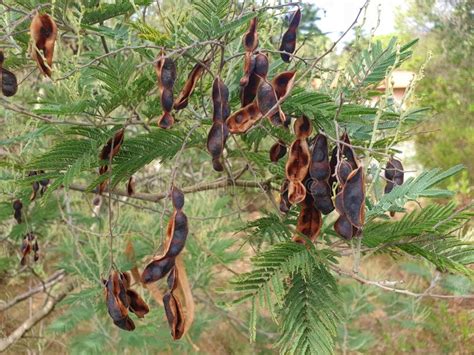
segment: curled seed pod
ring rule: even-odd
[[[365,202],[364,179],[362,167],[360,167],[352,172],[351,172],[342,190],[343,209],[346,216],[352,225],[358,228],[362,227],[364,221],[365,211]]]
[[[14,217],[18,224],[22,223],[22,212],[23,205],[21,201],[21,200],[18,199],[14,201],[12,207],[13,205],[14,213]]]
[[[226,121],[230,133],[244,133],[256,123],[262,116],[258,109],[257,105],[253,101],[252,103],[242,108],[230,115]]]
[[[257,48],[258,44],[258,36],[257,29],[258,19],[259,18],[255,17],[254,18],[250,20],[249,28],[247,32],[244,34],[243,41],[243,45],[245,49],[245,51],[250,52],[252,52]]]
[[[298,139],[305,139],[307,138],[311,135],[312,131],[312,126],[310,121],[307,117],[303,115],[295,121],[294,128],[295,134]]]
[[[123,128],[119,130],[114,134],[114,137],[110,138],[102,149],[98,157],[102,160],[110,160],[110,153],[112,156],[112,158],[118,153],[120,149],[124,139],[124,128]]]
[[[142,298],[136,291],[129,289],[127,289],[126,293],[129,300],[129,310],[137,315],[137,317],[142,318],[146,315],[145,314],[149,313],[149,308],[145,301]]]
[[[278,100],[274,89],[272,85],[267,81],[262,81],[259,86],[257,90],[257,97],[256,95],[258,109],[263,116],[268,116],[270,122],[274,125],[282,125],[286,118],[282,112],[278,104]]]
[[[286,175],[288,180],[293,181],[303,181],[305,178],[308,172],[310,160],[310,154],[308,145],[305,139],[296,139],[290,147],[288,160],[286,166]]]
[[[203,73],[208,62],[207,61],[203,63],[197,63],[192,69],[183,88],[178,97],[174,103],[174,109],[179,110],[184,109],[188,104],[188,100],[190,96],[193,92],[195,88],[197,82],[201,77]]]
[[[319,234],[322,226],[322,222],[321,213],[314,207],[314,203],[312,198],[308,195],[305,199],[298,217],[297,223],[296,230],[307,237],[311,240],[314,241]],[[295,241],[304,243],[305,241],[300,237],[296,236],[292,239]]]
[[[126,186],[127,190],[127,195],[129,196],[133,196],[135,193],[135,178],[132,176],[131,175],[128,181]]]
[[[157,281],[164,277],[173,267],[175,263],[175,259],[173,258],[164,257],[151,262],[146,266],[142,274],[142,283],[149,283]]]
[[[285,179],[280,189],[280,201],[279,208],[281,212],[286,214],[289,210],[291,208],[291,204],[289,201],[289,194],[288,190],[289,186],[289,180]]]
[[[124,330],[131,331],[135,329],[134,322],[128,317],[129,298],[123,282],[118,273],[114,271],[105,283],[105,287],[106,301],[108,312],[112,319],[115,325]]]
[[[240,80],[240,86],[244,87],[248,85],[250,77],[254,71],[256,62],[256,57],[250,52],[246,52],[244,56],[244,59],[243,76]]]
[[[171,257],[176,257],[184,248],[188,233],[188,224],[186,215],[180,210],[176,210],[173,217],[174,221],[173,230],[172,234],[166,255],[169,259]]]
[[[326,181],[313,181],[310,187],[310,192],[314,200],[315,208],[325,215],[326,215],[334,210],[334,206],[331,197],[331,189]]]
[[[293,87],[296,75],[296,71],[287,71],[281,73],[274,77],[272,81],[272,85],[275,91],[277,98],[279,99],[286,96],[287,94],[292,88]]]
[[[180,210],[184,207],[185,199],[183,192],[179,189],[176,187],[174,185],[171,191],[171,195],[172,203],[175,209]]]
[[[288,29],[283,36],[279,50],[285,52],[292,54],[294,53],[296,46],[296,41],[297,31],[301,18],[301,12],[299,8],[294,14],[292,18]],[[289,54],[281,53],[281,57],[283,61],[289,63],[291,59]]]
[[[52,17],[47,14],[42,14],[36,13],[30,25],[30,33],[33,43],[31,54],[32,58],[36,61],[41,71],[50,78],[51,76],[51,71],[53,60],[54,47],[57,35],[57,26]]]
[[[287,151],[287,147],[283,141],[280,140],[274,144],[271,148],[269,153],[270,155],[270,160],[275,163],[279,161],[282,157],[284,157]]]
[[[230,113],[229,102],[229,91],[227,87],[220,77],[216,77],[213,83],[212,91],[213,109],[213,121],[217,121],[224,122],[228,117]]]
[[[289,203],[294,204],[300,203],[301,202],[305,199],[306,195],[306,189],[304,185],[301,181],[291,181],[289,182],[288,191],[288,199]]]
[[[164,295],[163,299],[163,303],[166,315],[171,332],[172,337],[176,340],[181,338],[184,333],[184,315],[182,307],[180,301],[171,293],[169,292]]]
[[[17,79],[15,75],[11,72],[8,70],[3,68],[4,56],[3,52],[1,50],[0,53],[0,87],[3,95],[8,97],[13,96],[17,92],[18,86]]]
[[[169,128],[174,124],[174,119],[170,113],[173,107],[174,98],[173,97],[173,89],[176,78],[176,68],[175,64],[173,60],[164,56],[163,52],[157,59],[155,67],[156,75],[157,73],[159,92],[160,90],[160,99],[163,111],[163,115],[159,118],[158,125],[162,128]]]
[[[349,240],[355,235],[354,230],[355,229],[346,216],[342,215],[340,215],[338,219],[336,221],[334,225],[334,229],[336,233],[343,237],[344,239]]]

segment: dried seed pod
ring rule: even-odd
[[[182,307],[179,301],[172,293],[168,292],[163,296],[163,301],[165,312],[171,332],[172,337],[176,340],[181,338],[184,332],[184,315]]]
[[[246,52],[244,56],[244,59],[243,76],[240,80],[240,86],[244,87],[248,85],[250,77],[254,71],[256,62],[256,57],[250,52]]]
[[[112,319],[115,325],[124,330],[131,331],[135,329],[134,322],[128,317],[129,298],[127,295],[127,291],[121,278],[118,273],[114,270],[105,283],[105,287],[106,301],[108,312]]]
[[[195,88],[197,82],[201,77],[209,61],[207,61],[203,63],[197,63],[192,69],[182,90],[178,96],[174,103],[174,109],[178,111],[184,108],[188,105],[188,100],[190,96],[193,92]]]
[[[286,214],[289,210],[291,208],[291,204],[289,201],[289,196],[288,198],[289,193],[288,190],[289,184],[289,180],[285,179],[280,189],[280,201],[279,208],[281,212]]]
[[[99,171],[99,175],[104,175],[108,171],[108,167],[110,160],[114,158],[119,152],[124,139],[124,127],[115,133],[113,137],[109,139],[102,149],[99,155],[99,159],[107,161],[107,165],[100,166]],[[99,195],[103,193],[107,185],[107,180],[102,182],[99,186],[99,192],[98,190]]]
[[[257,29],[258,19],[259,18],[255,17],[254,18],[250,20],[249,28],[247,32],[244,34],[243,41],[243,45],[244,47],[246,52],[252,52],[257,48],[258,44],[258,36]]]
[[[338,165],[337,168],[336,176],[339,183],[342,186],[346,183],[347,179],[352,171],[353,171],[353,169],[350,163],[346,160],[341,160]]]
[[[175,290],[177,288],[178,274],[176,266],[170,271],[170,272],[167,279],[167,285],[171,292]]]
[[[328,152],[327,139],[323,134],[318,134],[315,139],[311,154],[311,161],[309,171],[311,178],[322,181],[326,181],[330,176],[331,170],[328,159]]]
[[[287,94],[292,88],[293,87],[296,75],[296,71],[287,71],[279,74],[274,77],[272,81],[272,85],[275,91],[277,98],[280,99],[286,96]]]
[[[30,196],[30,201],[34,201],[36,199],[37,193],[40,188],[40,185],[38,181],[34,181],[32,184],[32,193]],[[30,172],[28,176],[35,176],[38,174],[35,172]]]
[[[303,181],[305,178],[308,172],[310,160],[310,154],[308,145],[305,139],[296,139],[290,147],[288,159],[286,166],[286,175],[289,181]]]
[[[266,80],[267,75],[269,66],[268,59],[266,55],[262,53],[258,53],[258,54],[251,58],[255,58],[254,62],[255,62],[251,72],[249,72],[248,80],[241,82],[241,95],[240,93],[241,103],[242,107],[243,107],[251,103],[255,99],[259,85],[262,80]]]
[[[296,204],[301,202],[305,199],[306,195],[306,189],[304,185],[301,181],[291,181],[289,182],[288,191],[288,200],[290,204]]]
[[[173,89],[176,78],[176,68],[175,64],[173,60],[164,56],[164,53],[161,53],[157,60],[155,67],[156,75],[157,73],[159,92],[160,90],[160,99],[163,111],[163,115],[159,118],[158,125],[162,128],[169,128],[174,124],[174,119],[170,113],[173,107]]]
[[[361,228],[364,222],[365,210],[365,196],[364,179],[362,167],[357,168],[359,169],[352,171],[342,189],[342,197],[344,214],[354,227]]]
[[[310,187],[310,192],[314,200],[315,207],[325,215],[328,214],[334,210],[334,206],[331,197],[331,189],[326,181],[313,181]]]
[[[275,163],[279,161],[282,157],[284,157],[287,151],[287,147],[283,141],[280,140],[274,144],[271,148],[269,153],[270,155],[270,160]]]
[[[21,200],[18,199],[14,201],[12,207],[13,205],[14,213],[14,217],[18,224],[22,223],[22,212],[23,205],[21,201]]]
[[[278,100],[275,91],[272,86],[269,82],[264,80],[260,84],[257,90],[257,96],[256,96],[258,108],[262,116],[267,116],[270,122],[274,125],[282,125],[286,118],[278,104]]]
[[[175,210],[173,217],[174,222],[173,228],[172,237],[171,237],[166,257],[174,257],[178,255],[184,248],[188,233],[188,227],[187,218],[185,214],[180,210]]]
[[[314,206],[314,202],[310,195],[307,195],[302,206],[297,222],[296,230],[307,237],[313,242],[319,234],[322,226],[322,222],[321,213]],[[304,239],[298,236],[296,236],[292,239],[297,242],[305,243]]]
[[[337,144],[333,149],[331,153],[331,157],[329,162],[330,168],[330,176],[328,182],[332,190],[332,188],[335,182],[337,182],[336,172],[336,168],[338,160],[338,149]]]
[[[39,259],[39,245],[37,240],[36,238],[32,246],[32,249],[34,253],[34,260],[36,263]]]
[[[159,280],[168,274],[168,273],[173,267],[175,263],[175,258],[162,257],[161,259],[154,260],[147,265],[144,270],[142,274],[142,283],[149,283],[154,282]]]
[[[32,247],[31,242],[29,238],[28,239],[29,235],[28,233],[27,236],[24,237],[20,250],[22,257],[20,263],[22,266],[26,265],[27,256],[30,254]]]
[[[57,35],[57,26],[52,17],[47,14],[42,14],[36,13],[30,25],[30,35],[32,39],[33,45],[31,53],[32,58],[36,61],[41,71],[50,78],[51,76],[51,71],[53,60],[54,47]]]
[[[355,153],[352,147],[348,134],[346,132],[341,136],[340,141],[344,142],[339,144],[343,147],[340,148],[340,149],[342,153],[342,158],[340,158],[341,161],[343,157],[344,158],[351,164],[352,170],[354,170],[358,168],[358,164]]]
[[[296,137],[299,139],[305,139],[309,137],[311,135],[312,131],[312,126],[310,121],[307,117],[303,115],[295,121],[294,125],[294,129]]]
[[[301,12],[299,8],[294,14],[291,19],[290,24],[288,29],[283,36],[279,50],[285,52],[292,54],[294,53],[296,47],[296,43],[297,31],[301,18]],[[283,61],[289,63],[291,59],[290,55],[285,53],[280,53],[281,57]]]
[[[255,66],[253,72],[253,74],[264,80],[268,77],[267,76],[269,68],[269,63],[267,55],[263,53],[257,53],[255,56]]]
[[[177,187],[173,186],[171,192],[171,196],[173,207],[178,210],[180,210],[184,207],[185,199],[183,192],[179,189]]]
[[[229,116],[226,122],[229,132],[234,133],[244,133],[256,123],[262,116],[258,109],[257,105],[253,101],[252,103],[240,109]]]
[[[137,317],[142,318],[149,312],[149,307],[137,292],[133,290],[129,289],[127,289],[126,293],[129,300],[129,310],[137,315]]]
[[[404,169],[402,163],[398,160],[392,157],[387,163],[385,170],[385,177],[387,180],[387,184],[385,188],[385,193],[389,193],[395,185],[402,185],[404,181]]]
[[[0,49],[0,87],[3,95],[8,97],[13,96],[17,92],[18,86],[16,75],[4,68],[3,69],[4,55],[3,53]]]
[[[213,83],[212,91],[213,109],[213,122],[217,121],[224,122],[228,117],[230,113],[229,102],[229,91],[227,87],[220,77],[216,77]]]

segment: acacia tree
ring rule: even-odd
[[[467,223],[470,213],[450,205],[429,204],[407,212],[406,201],[452,195],[434,186],[463,168],[424,171],[404,181],[397,143],[409,138],[424,109],[394,105],[390,85],[382,93],[373,90],[410,56],[415,41],[399,44],[395,38],[385,47],[378,42],[355,52],[345,68],[334,68],[331,59],[337,41],[316,53],[307,50],[317,48],[310,32],[297,34],[304,6],[298,3],[247,6],[228,0],[181,1],[158,3],[122,0],[114,4],[27,1],[5,2],[2,8],[2,150],[2,198],[1,207],[5,280],[30,280],[29,290],[6,301],[1,311],[7,312],[36,293],[46,293],[46,303],[32,310],[22,324],[9,323],[0,342],[1,350],[21,344],[21,338],[61,302],[62,313],[49,325],[48,332],[69,334],[69,350],[95,352],[129,348],[190,350],[201,334],[217,324],[210,314],[219,314],[241,328],[242,322],[233,312],[248,314],[251,341],[261,337],[276,344],[282,353],[333,353],[338,327],[344,317],[338,282],[344,278],[414,297],[450,298],[431,289],[421,293],[364,277],[359,265],[373,254],[408,255],[426,260],[440,271],[471,276],[472,245],[459,237],[458,230]],[[353,254],[353,268],[340,266],[340,259]],[[363,7],[341,37],[360,23]],[[34,343],[41,351],[52,344],[47,340]],[[273,318],[279,330],[259,319]],[[250,254],[251,267],[240,270]]]

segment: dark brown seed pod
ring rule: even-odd
[[[172,337],[176,340],[181,338],[184,333],[184,315],[182,307],[180,301],[171,293],[169,292],[164,295],[163,299],[163,303],[166,315],[171,332]]]
[[[193,92],[195,88],[197,82],[201,77],[205,69],[205,65],[206,67],[208,63],[207,61],[203,63],[197,63],[192,69],[183,88],[178,97],[174,103],[174,109],[178,111],[179,110],[184,109],[188,105],[188,101],[190,96]]]
[[[318,134],[315,139],[311,154],[311,161],[309,171],[311,178],[322,181],[323,180],[327,180],[330,176],[331,170],[328,159],[328,152],[327,139],[323,134]]]
[[[296,76],[296,71],[287,71],[281,73],[274,77],[272,81],[272,85],[275,91],[277,98],[280,99],[283,97],[285,97],[292,88],[293,87]]]
[[[342,186],[346,183],[347,179],[352,171],[353,171],[352,165],[346,160],[341,160],[338,166],[337,167],[337,171],[336,176],[339,183]]]
[[[279,49],[280,51],[289,53],[289,54],[283,53],[280,54],[283,61],[289,63],[291,60],[290,54],[293,54],[296,47],[296,43],[297,31],[301,18],[301,12],[299,8],[294,14],[290,22],[289,28],[285,33],[282,38],[281,44]]]
[[[30,34],[32,41],[31,57],[36,61],[42,73],[51,78],[51,72],[53,61],[54,47],[57,35],[57,26],[52,17],[47,14],[42,14],[36,13],[30,25]]]
[[[286,175],[288,180],[293,181],[303,181],[308,173],[310,158],[310,154],[308,145],[305,139],[296,139],[290,147],[288,159],[286,166]]]
[[[254,18],[250,20],[249,28],[247,32],[244,34],[243,41],[243,46],[246,52],[252,52],[257,48],[258,44],[258,36],[257,29],[258,19],[259,18],[255,17]]]
[[[32,184],[32,194],[30,196],[30,201],[34,201],[36,199],[37,193],[40,188],[39,182],[38,181],[34,181]]]
[[[299,139],[305,139],[309,137],[311,135],[312,131],[312,126],[310,121],[307,117],[303,115],[295,121],[294,125],[294,129],[296,137]]]
[[[20,261],[20,263],[22,266],[26,265],[27,256],[30,254],[31,250],[31,243],[30,241],[26,236],[23,240],[20,250],[22,257]]]
[[[271,161],[276,163],[277,162],[283,157],[286,155],[287,149],[286,144],[282,141],[280,140],[274,144],[271,148],[269,152]]]
[[[175,266],[170,272],[167,279],[167,285],[171,292],[175,290],[177,288],[178,284],[178,274],[176,266]]]
[[[188,232],[188,223],[186,215],[180,210],[176,210],[173,216],[174,222],[170,241],[166,255],[167,258],[175,257],[183,250],[187,238]]]
[[[110,154],[112,155],[112,159],[119,152],[124,139],[124,128],[123,128],[119,130],[114,134],[114,137],[110,138],[102,149],[99,155],[99,159],[109,161],[110,159]]]
[[[142,298],[137,292],[131,289],[127,289],[126,293],[129,300],[129,310],[137,315],[138,318],[143,318],[148,312],[149,314],[149,308],[145,301]]]
[[[17,92],[18,86],[17,79],[15,75],[7,69],[3,68],[4,56],[3,52],[1,50],[0,52],[0,87],[3,95],[8,97],[13,96]]]
[[[310,192],[314,200],[315,208],[325,215],[328,214],[334,210],[334,206],[331,197],[331,189],[326,181],[313,181],[310,187]]]
[[[264,80],[266,80],[268,72],[269,67],[269,63],[267,55],[263,53],[257,53],[255,56],[255,65],[254,69],[253,74]]]
[[[301,181],[291,181],[289,182],[288,191],[288,200],[290,204],[296,204],[301,202],[305,200],[306,194],[306,189],[304,185]]]
[[[175,263],[175,259],[173,258],[164,257],[151,262],[146,266],[142,274],[142,283],[149,283],[154,282],[159,280],[168,274],[168,273],[173,267]]]
[[[266,80],[267,75],[269,66],[268,58],[264,53],[259,53],[254,56],[254,65],[248,76],[248,80],[241,82],[241,86],[242,86],[240,95],[242,108],[243,107],[249,104],[255,99],[259,85],[262,80]]]
[[[133,196],[135,193],[135,178],[132,176],[130,176],[126,186],[127,190],[127,195],[129,196]]]
[[[14,201],[12,206],[14,211],[14,217],[18,224],[22,223],[22,211],[23,205],[21,201],[21,200],[18,199]]]
[[[357,168],[359,169],[352,171],[342,189],[342,197],[344,214],[354,227],[361,228],[364,222],[365,212],[365,196],[364,179],[362,167]]]
[[[283,213],[287,213],[291,207],[291,203],[289,201],[289,194],[288,190],[289,186],[289,180],[285,179],[280,189],[280,199],[279,210]]]
[[[274,125],[282,125],[286,118],[282,112],[278,104],[278,100],[274,89],[272,85],[267,81],[261,81],[261,82],[257,90],[257,96],[256,96],[258,108],[262,116],[267,116],[270,122]]]
[[[174,119],[170,113],[173,107],[174,100],[173,95],[173,89],[176,78],[176,67],[173,60],[164,56],[162,52],[157,59],[155,69],[158,80],[158,86],[160,94],[160,99],[163,111],[163,113],[158,122],[159,127],[166,129],[171,127],[174,123]]]
[[[341,136],[340,140],[344,143],[340,143],[341,146],[342,156],[340,159],[344,158],[351,164],[352,170],[354,170],[358,168],[358,164],[355,153],[352,147],[348,134],[346,132]]]
[[[385,170],[385,177],[387,180],[388,187],[391,182],[393,184],[391,185],[402,185],[404,181],[404,169],[402,163],[398,160],[392,157],[387,163]],[[392,188],[393,190],[393,186],[390,188],[389,186],[390,192]]]
[[[240,92],[241,106],[244,107],[252,103],[256,97],[258,88],[261,81],[260,77],[252,73],[249,80],[248,84],[244,87],[242,87]]]
[[[296,230],[307,237],[313,242],[319,234],[322,226],[322,222],[321,213],[314,206],[313,199],[308,195],[303,202],[300,213],[298,217],[297,223]],[[298,236],[296,236],[292,239],[297,242],[305,243],[304,239]]]
[[[262,116],[258,109],[257,105],[253,101],[252,103],[242,108],[230,115],[226,121],[230,133],[244,133],[263,117]]]
[[[217,121],[224,122],[228,117],[230,113],[229,102],[229,91],[227,87],[220,77],[216,77],[213,83],[212,91],[213,109],[214,109],[213,114],[213,122]]]
[[[384,189],[384,194],[386,194],[390,193],[393,189],[395,185],[393,182],[389,181],[387,181],[387,182]]]
[[[222,171],[223,169],[220,160],[224,150],[229,131],[226,124],[217,120],[213,124],[209,132],[207,142],[207,148],[212,158],[213,162],[220,163],[214,166],[215,171]]]
[[[115,270],[109,277],[109,278],[105,283],[105,287],[106,301],[108,312],[112,319],[115,325],[124,330],[131,331],[135,329],[134,322],[128,317],[129,298],[127,295],[127,291],[118,273]]]
[[[171,191],[171,195],[172,203],[175,209],[180,210],[184,207],[185,199],[183,192],[179,189],[177,187],[173,186]]]

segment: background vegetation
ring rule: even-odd
[[[20,83],[18,94],[11,98],[1,96],[0,175],[0,336],[5,340],[26,320],[40,313],[54,297],[65,295],[52,312],[11,345],[7,352],[68,353],[278,353],[384,353],[473,353],[473,235],[471,226],[472,160],[472,4],[468,1],[412,1],[399,17],[399,32],[388,38],[371,37],[359,16],[353,28],[359,36],[341,56],[329,50],[333,43],[317,28],[318,8],[302,3],[303,21],[299,30],[297,56],[288,67],[276,51],[294,6],[215,0],[150,2],[121,0],[114,3],[22,0],[0,4],[0,40],[6,59],[3,67],[15,72]],[[226,173],[214,172],[204,143],[211,125],[210,74],[203,75],[186,109],[176,114],[177,124],[169,131],[160,130],[155,123],[161,112],[152,61],[163,47],[174,54],[178,69],[176,95],[196,61],[213,54],[212,73],[219,72],[230,90],[232,112],[239,107],[239,80],[242,75],[242,36],[256,12],[259,17],[259,46],[270,56],[270,77],[289,68],[305,74],[282,107],[292,118],[306,113],[315,127],[337,140],[337,130],[346,128],[367,173],[367,217],[362,243],[342,241],[333,231],[334,215],[326,216],[319,242],[307,249],[291,241],[299,208],[282,217],[274,207],[283,178],[286,157],[276,164],[269,163],[268,150],[277,137],[289,145],[294,136],[263,121],[245,135],[230,137],[226,149]],[[162,281],[154,292],[135,285],[152,309],[132,333],[114,327],[105,307],[102,280],[108,276],[110,252],[121,271],[141,267],[160,249],[173,206],[165,197],[172,180],[186,191],[185,211],[189,218],[190,232],[183,255],[197,310],[191,331],[180,341],[172,341],[162,308],[155,297],[166,287]],[[37,9],[51,14],[59,26],[52,80],[43,77],[29,56],[29,23]],[[416,170],[402,187],[383,197],[382,169],[391,153],[402,157],[401,143],[415,139],[419,164],[409,168]],[[125,143],[112,165],[113,194],[106,193],[100,207],[94,206],[94,189],[100,182],[98,153],[107,140],[126,123]],[[399,67],[412,70],[418,75],[402,106],[394,102],[390,86],[383,93],[374,89]],[[31,230],[40,240],[40,261],[19,267],[21,240]],[[52,182],[44,196],[30,203],[32,178],[27,172],[41,169]],[[12,200],[22,198],[25,223],[17,224],[13,218]],[[136,177],[137,198],[126,197],[125,184],[131,175]],[[39,292],[22,300],[15,298],[38,287]],[[399,212],[390,220],[387,211]],[[109,231],[115,236],[110,249]]]

